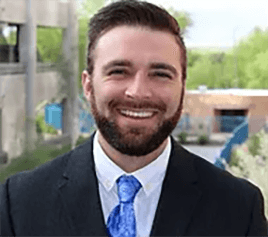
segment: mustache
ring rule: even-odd
[[[108,103],[109,107],[114,108],[119,106],[131,108],[136,109],[154,109],[158,110],[162,112],[166,112],[167,108],[167,106],[162,102],[157,103],[149,101],[124,101],[121,99],[113,99]]]

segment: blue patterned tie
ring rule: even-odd
[[[118,192],[119,200],[119,205],[116,206],[111,213],[108,219],[107,226],[108,235],[111,237],[136,237],[136,223],[133,205],[134,199],[137,193],[141,187],[141,185],[137,179],[133,176],[128,176],[122,175],[124,176],[119,177],[117,181]]]

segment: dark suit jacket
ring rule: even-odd
[[[92,150],[93,144],[92,136],[89,141],[74,150],[55,159],[31,171],[17,174],[8,179],[1,189],[1,235],[36,236],[106,236],[106,229],[98,189],[98,183],[95,172]],[[163,185],[162,190],[151,233],[152,236],[206,235],[206,236],[267,235],[267,227],[263,209],[263,198],[258,188],[246,181],[234,177],[228,173],[217,168],[203,159],[188,152],[172,139],[172,148],[171,155]]]

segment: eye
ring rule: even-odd
[[[151,74],[151,75],[155,77],[159,77],[164,78],[172,79],[172,75],[166,72],[158,71],[156,71]]]
[[[108,74],[109,76],[114,75],[126,75],[127,74],[127,70],[123,69],[114,69],[108,72]]]

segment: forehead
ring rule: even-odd
[[[175,36],[170,33],[165,31],[155,30],[146,27],[136,26],[118,26],[108,31],[101,36],[98,41],[96,46],[94,55],[95,57],[95,63],[100,62],[104,63],[110,60],[119,59],[125,59],[138,62],[148,63],[154,61],[163,61],[168,63],[177,64],[173,66],[179,66],[180,62],[180,49],[178,44],[176,41]]]

